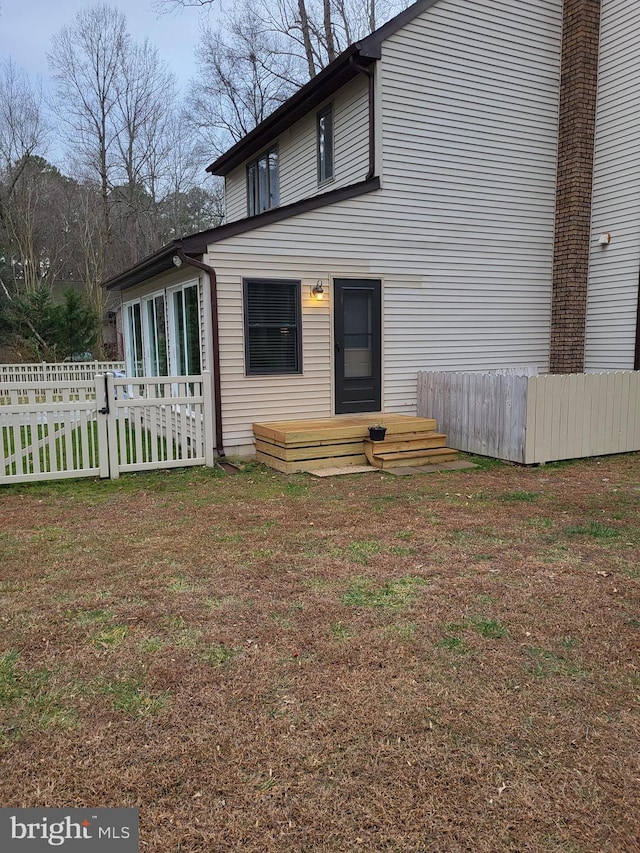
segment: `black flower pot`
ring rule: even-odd
[[[387,427],[382,426],[370,426],[369,429],[369,436],[372,441],[384,441]]]

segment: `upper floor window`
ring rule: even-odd
[[[252,216],[278,206],[279,202],[279,180],[278,149],[275,147],[262,154],[259,158],[248,165],[247,170],[247,185],[248,215]]]
[[[333,106],[329,104],[317,114],[317,138],[318,182],[320,183],[333,179]]]

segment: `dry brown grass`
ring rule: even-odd
[[[135,806],[141,810],[141,849],[155,853],[210,851],[375,851],[623,853],[640,849],[638,731],[639,542],[640,467],[638,454],[528,470],[492,464],[478,470],[399,478],[378,474],[320,480],[250,467],[236,477],[203,470],[128,477],[114,483],[81,482],[7,489],[0,493],[1,619],[0,695],[1,801],[4,806]]]

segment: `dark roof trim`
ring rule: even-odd
[[[350,46],[248,134],[209,166],[205,170],[215,175],[224,176],[253,155],[257,154],[285,130],[314,109],[357,75],[362,70],[380,59],[382,42],[437,2],[437,0],[419,0],[364,39]]]
[[[381,57],[381,46],[383,42],[419,15],[433,6],[439,0],[419,0],[405,9],[376,30],[364,39],[361,43],[361,56],[371,56],[376,55],[376,59]]]
[[[205,255],[209,245],[240,234],[299,215],[304,213],[380,189],[380,179],[375,177],[273,209],[257,215],[236,221],[174,241],[141,261],[137,265],[105,282],[106,289],[112,291],[123,291],[173,268],[173,257],[179,248],[192,257]]]
[[[360,45],[354,44],[339,56],[231,148],[205,169],[212,174],[223,176],[260,150],[298,120],[310,112],[358,74],[358,67],[351,60],[357,57]],[[377,57],[372,56],[364,60],[363,64],[370,65]]]
[[[211,231],[206,244],[212,243],[253,230],[262,226],[278,222],[288,218],[367,193],[380,188],[380,179],[376,177],[311,197],[280,207],[272,209],[258,215],[229,223]]]
[[[165,246],[119,275],[115,276],[103,283],[103,287],[111,291],[120,291],[126,289],[153,277],[172,268],[174,264],[172,260],[180,241],[175,241]]]

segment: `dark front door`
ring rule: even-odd
[[[380,411],[381,405],[381,280],[343,279],[334,279],[334,303],[335,317],[334,324],[335,346],[335,409],[337,414]]]

